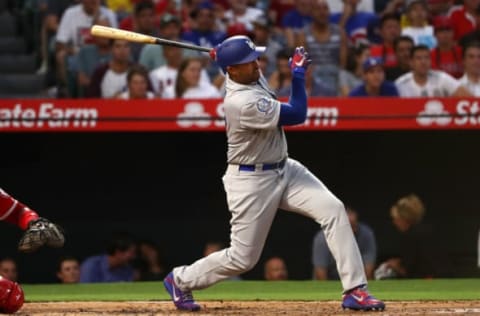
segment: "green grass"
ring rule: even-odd
[[[339,300],[341,296],[341,287],[339,281],[328,281],[324,282],[312,281],[288,281],[276,282],[254,281],[231,281],[222,282],[207,289],[195,292],[195,298],[199,300],[331,300]],[[136,282],[134,283],[108,283],[63,285],[59,284],[39,285],[22,285],[25,292],[26,300],[31,302],[52,301],[118,301],[141,300],[169,300],[168,296],[160,282]],[[371,281],[368,286],[372,293],[379,298],[386,300],[480,300],[480,279],[437,279],[435,280],[397,280]]]

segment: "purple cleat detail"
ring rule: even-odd
[[[343,309],[359,310],[368,311],[383,311],[385,308],[385,303],[375,298],[369,294],[365,286],[361,286],[363,287],[358,287],[354,289],[343,295],[343,299],[342,306]]]
[[[195,302],[191,291],[183,291],[178,288],[175,283],[174,279],[173,272],[170,272],[165,278],[163,282],[165,287],[177,309],[181,310],[196,311],[200,310],[201,306]]]

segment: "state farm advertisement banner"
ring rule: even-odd
[[[225,124],[222,100],[146,100],[138,101],[82,99],[78,100],[15,100],[0,100],[0,132],[35,132],[142,131],[225,131]],[[309,98],[308,117],[304,124],[287,129],[296,131],[313,130],[387,130],[410,129],[480,129],[479,99],[461,99],[449,98],[427,99],[385,98]]]

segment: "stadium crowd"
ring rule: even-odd
[[[24,5],[33,6],[42,31],[32,36],[39,38],[38,50],[41,60],[38,72],[48,74],[49,96],[77,98],[117,98],[126,99],[217,98],[223,95],[224,75],[206,53],[166,46],[150,45],[94,37],[89,33],[93,24],[109,26],[212,48],[228,37],[241,34],[250,36],[256,45],[269,48],[259,61],[263,73],[278,96],[288,96],[290,92],[290,75],[287,65],[293,48],[302,45],[310,53],[313,63],[307,75],[307,91],[310,96],[392,96],[413,97],[480,96],[480,0],[280,0],[44,0],[36,1],[24,0]]]

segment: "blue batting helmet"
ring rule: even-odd
[[[249,37],[242,35],[236,35],[228,38],[221,43],[215,48],[215,52],[216,56],[215,59],[217,63],[222,69],[225,73],[227,67],[233,65],[248,63],[253,61],[257,59],[266,49],[266,47],[256,47]]]

